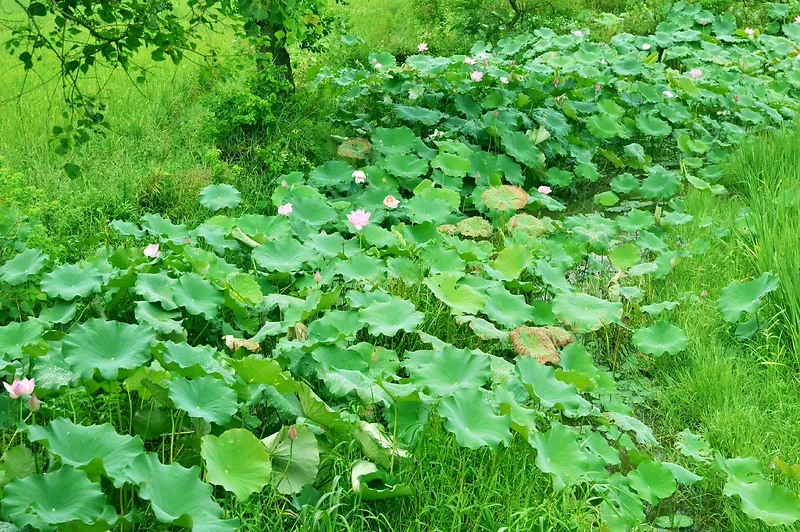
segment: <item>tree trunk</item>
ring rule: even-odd
[[[280,32],[285,36],[286,30],[282,24],[273,24],[268,20],[257,22],[261,30],[261,36],[269,39],[269,45],[265,44],[259,49],[260,56],[257,60],[257,70],[263,70],[263,56],[267,53],[271,54],[273,64],[280,69],[293,88],[295,87],[291,62],[291,58],[288,51],[285,46],[285,40],[276,37],[276,33]]]

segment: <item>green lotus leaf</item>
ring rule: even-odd
[[[167,311],[161,307],[145,301],[136,301],[135,316],[137,321],[141,324],[146,324],[153,328],[156,332],[164,334],[179,333],[184,330],[181,321],[174,321],[182,318],[180,311],[175,310]]]
[[[150,360],[150,346],[155,337],[149,327],[99,319],[92,319],[79,325],[64,337],[62,350],[64,359],[73,371],[85,379],[91,379],[97,374],[105,380],[116,379],[122,370],[131,370],[144,365]]]
[[[523,271],[530,265],[532,260],[527,247],[519,244],[515,244],[507,246],[500,251],[491,265],[490,273],[494,277],[504,281],[512,281],[518,278]]]
[[[666,199],[671,197],[680,190],[681,180],[680,175],[673,171],[669,171],[658,165],[648,169],[649,175],[642,182],[640,189],[642,196],[649,199]]]
[[[458,231],[464,236],[472,238],[489,238],[493,233],[494,229],[489,221],[481,217],[476,216],[461,220],[457,225]]]
[[[511,156],[518,162],[532,168],[540,166],[543,162],[543,156],[533,140],[529,136],[522,132],[518,131],[505,131],[501,138],[501,142],[507,154]]]
[[[361,160],[365,159],[371,151],[371,145],[367,139],[359,137],[352,137],[344,140],[337,149],[337,152],[341,157]]]
[[[675,447],[679,450],[681,454],[694,460],[701,463],[706,463],[710,462],[712,457],[710,445],[704,440],[702,436],[696,435],[687,429],[685,429],[678,434],[678,438],[675,443]]]
[[[106,476],[113,481],[114,486],[118,488],[130,480],[126,473],[126,469],[135,458],[144,452],[144,444],[138,436],[119,435],[109,423],[87,426],[75,424],[64,418],[56,418],[45,427],[30,425],[26,428],[30,441],[38,442],[59,459],[61,463],[83,470],[94,480],[99,480],[100,475]]]
[[[643,64],[641,60],[633,54],[628,54],[628,55],[617,61],[612,65],[613,70],[618,74],[622,76],[634,76],[640,74],[643,69]]]
[[[438,413],[446,419],[445,427],[455,435],[456,442],[463,447],[474,449],[488,447],[494,450],[498,450],[501,443],[507,447],[513,437],[510,431],[511,420],[509,416],[505,415],[498,416],[487,402],[479,389],[462,389],[449,396],[442,398],[438,407]]]
[[[401,178],[414,179],[426,174],[429,169],[429,162],[414,155],[401,153],[389,155],[384,161],[385,167],[388,172],[393,175]]]
[[[555,368],[538,362],[534,357],[521,356],[516,358],[516,370],[531,395],[538,398],[544,408],[556,408],[563,411],[566,416],[575,418],[586,415],[592,410],[592,405],[577,393],[576,386],[559,381],[555,376]]]
[[[653,114],[648,114],[644,113],[637,116],[636,123],[637,128],[644,134],[656,137],[667,137],[672,131],[672,129],[668,122],[662,120]]]
[[[162,343],[163,347],[159,352],[159,359],[163,367],[186,377],[194,378],[209,375],[216,375],[222,378],[228,377],[231,373],[221,365],[217,350],[210,346],[204,345],[192,346],[185,342],[177,343],[168,341]],[[237,361],[246,360],[246,358]]]
[[[606,114],[601,113],[591,116],[586,122],[587,128],[592,134],[601,139],[609,139],[623,135],[624,131],[619,121],[619,118]]]
[[[191,272],[182,275],[173,289],[173,299],[176,304],[186,309],[187,312],[192,315],[201,315],[208,320],[212,320],[217,316],[219,307],[224,303],[224,298],[223,293],[210,282],[198,274]]]
[[[113,220],[109,225],[115,229],[123,235],[127,236],[131,236],[136,239],[143,237],[145,233],[137,224],[130,222],[119,220]]]
[[[363,372],[351,370],[330,368],[322,368],[317,371],[322,378],[329,392],[336,397],[347,397],[353,394],[357,395],[364,404],[374,404],[381,403],[385,406],[389,406],[392,402],[390,397],[386,393],[376,382],[375,378]]]
[[[259,492],[271,481],[272,469],[270,457],[263,443],[247,429],[230,429],[219,436],[207,435],[202,438],[201,455],[205,461],[207,473],[206,480],[212,484],[221,486],[226,490],[233,493],[239,500],[243,500],[253,493]]]
[[[55,324],[53,323],[64,324],[73,320],[77,312],[78,305],[76,301],[70,302],[59,300],[51,307],[42,311],[38,319],[46,323]]]
[[[308,427],[301,425],[295,425],[296,437],[290,437],[290,427],[284,427],[278,432],[262,440],[271,458],[273,471],[272,482],[278,491],[285,494],[299,493],[303,486],[314,483],[318,472],[320,460],[317,440],[315,435]]]
[[[386,266],[384,261],[377,257],[364,254],[360,254],[354,256],[347,260],[343,260],[337,263],[335,268],[336,272],[342,275],[346,281],[359,281],[373,279],[371,280],[382,278],[386,273]]]
[[[212,211],[217,211],[226,208],[235,208],[241,201],[242,197],[240,192],[232,186],[227,184],[214,184],[206,187],[199,192],[199,199],[201,204]]]
[[[610,187],[614,192],[622,194],[629,194],[639,189],[641,185],[640,181],[630,173],[623,173],[616,176],[610,180]]]
[[[23,348],[37,344],[42,342],[42,336],[44,329],[44,322],[30,317],[26,322],[12,322],[6,325],[0,327],[0,360],[4,360],[8,361],[23,357]]]
[[[760,307],[762,297],[778,288],[779,282],[777,276],[769,272],[765,272],[762,276],[752,281],[742,283],[734,281],[721,291],[721,296],[717,302],[717,308],[727,322],[732,323],[738,322],[742,313],[755,314]]]
[[[591,391],[595,389],[603,393],[613,394],[616,389],[616,383],[610,373],[602,371],[598,369],[591,354],[588,353],[584,345],[580,343],[573,343],[565,347],[561,352],[559,364],[564,371],[569,372],[577,372],[589,378],[592,386],[588,386],[580,391]]]
[[[700,481],[703,477],[695,474],[680,465],[668,462],[660,462],[668,469],[669,469],[675,479],[679,484],[686,485],[692,485]]]
[[[562,491],[566,486],[575,484],[581,481],[590,470],[590,462],[587,456],[582,452],[575,435],[569,428],[557,422],[553,422],[550,429],[544,433],[536,433],[531,436],[530,441],[531,446],[537,450],[536,465],[542,472],[552,475],[554,490]]]
[[[370,334],[377,335],[381,334],[392,337],[402,330],[406,332],[414,332],[424,320],[424,314],[415,310],[413,302],[397,297],[393,297],[388,301],[374,303],[358,312],[359,319],[368,325]]]
[[[38,249],[28,249],[16,255],[0,267],[0,280],[10,285],[14,286],[22,284],[30,277],[39,273],[43,268],[48,256]]]
[[[407,485],[398,483],[394,477],[381,470],[376,466],[370,462],[363,460],[359,460],[352,466],[351,479],[353,492],[363,500],[380,500],[413,495],[413,490]]]
[[[686,515],[680,514],[675,514],[673,515],[661,516],[657,517],[654,523],[657,526],[666,529],[671,529],[687,528],[692,526],[694,522],[692,518]]]
[[[528,201],[528,195],[521,187],[512,185],[491,186],[482,192],[481,197],[487,208],[504,211],[519,210],[525,207]]]
[[[475,353],[469,350],[447,346],[442,351],[437,353],[427,361],[418,365],[411,365],[407,364],[406,368],[411,378],[412,384],[420,390],[427,389],[432,396],[436,397],[452,395],[461,389],[478,388],[487,382],[490,375],[490,362],[486,355]]]
[[[552,227],[537,217],[524,213],[520,213],[510,218],[505,227],[511,232],[520,232],[535,237],[540,236],[552,230]]]
[[[46,274],[42,277],[41,286],[42,291],[52,298],[59,297],[67,301],[71,301],[77,297],[85,297],[100,290],[103,283],[103,274],[93,266],[86,266],[82,268],[74,264],[65,264],[57,267],[51,272]]]
[[[633,243],[629,242],[620,246],[614,247],[609,253],[609,258],[615,268],[623,269],[623,270],[631,267],[638,263],[640,259],[640,253],[638,247]]]
[[[458,155],[450,153],[440,152],[435,156],[431,162],[431,167],[440,169],[445,175],[460,178],[466,177],[471,169],[471,163],[468,158]]]
[[[409,106],[397,104],[393,106],[395,114],[401,119],[413,123],[420,123],[427,126],[433,126],[439,123],[445,116],[442,112],[417,106]]]
[[[54,472],[32,475],[22,479],[14,477],[4,491],[2,501],[2,513],[11,518],[12,522],[19,527],[29,526],[44,532],[50,532],[61,526],[69,524],[79,530],[83,527],[88,530],[92,524],[106,516],[106,498],[99,483],[90,481],[85,472],[77,470],[67,464]]]
[[[621,230],[631,233],[652,227],[655,223],[655,218],[650,212],[634,209],[622,216],[617,217],[615,221]]]
[[[562,292],[553,298],[553,311],[562,322],[571,326],[575,332],[590,332],[600,329],[608,324],[617,322],[621,319],[622,303],[612,302],[597,298],[588,294],[580,293],[575,294],[566,292]]]
[[[222,508],[212,499],[213,487],[201,481],[199,467],[186,468],[177,463],[166,465],[162,464],[155,453],[145,453],[136,458],[129,467],[128,474],[139,487],[139,496],[150,503],[150,507],[159,522],[185,527],[190,527],[194,530],[204,530],[216,532],[233,532],[238,530],[238,520],[222,520]]]
[[[37,358],[32,375],[36,380],[36,391],[37,397],[44,397],[51,393],[60,392],[63,388],[72,387],[78,382],[79,376],[72,371],[68,364],[64,361],[61,346],[57,344],[51,344],[47,354]]]
[[[157,273],[139,273],[132,291],[140,295],[147,301],[153,303],[159,303],[167,311],[178,309],[173,297],[173,293],[174,289],[177,284],[176,280],[168,276],[167,271],[161,271]]]
[[[295,239],[289,236],[284,236],[254,248],[252,252],[252,259],[264,270],[292,273],[302,270],[305,264],[316,263],[318,256],[311,247],[305,246]]]
[[[657,315],[667,310],[672,311],[678,306],[678,302],[668,301],[663,301],[665,302],[651,304],[642,306],[641,309],[644,312],[653,315]]]
[[[533,308],[525,302],[524,296],[513,294],[501,286],[496,286],[491,288],[486,291],[487,300],[482,312],[492,320],[497,323],[511,329],[527,322],[531,320],[533,316]]]
[[[249,274],[241,272],[234,272],[226,277],[223,283],[227,289],[227,293],[233,300],[242,305],[257,306],[262,303],[264,297],[259,284],[253,276]]]
[[[388,155],[402,153],[407,153],[413,151],[416,145],[418,138],[411,129],[403,125],[402,127],[389,129],[385,128],[376,128],[373,132],[371,138],[373,148],[377,151]]]
[[[344,161],[338,160],[333,160],[313,169],[309,174],[308,181],[308,185],[320,189],[327,189],[332,188],[342,190],[346,189],[353,181],[352,174],[354,170],[350,164]]]
[[[608,207],[616,205],[620,200],[618,196],[611,191],[606,191],[601,193],[596,194],[593,199],[594,203]]]
[[[794,494],[783,486],[775,486],[766,480],[758,480],[750,482],[746,480],[735,478],[729,478],[724,488],[724,494],[730,497],[737,496],[741,498],[742,510],[748,517],[762,521],[770,526],[791,525],[800,519],[800,497]]]
[[[453,315],[472,314],[477,314],[484,306],[486,302],[486,297],[467,285],[455,286],[459,278],[458,274],[441,274],[425,279],[424,283],[438,299],[449,306]]]
[[[173,241],[183,243],[189,235],[188,228],[185,224],[175,225],[168,219],[164,218],[156,213],[145,213],[142,217],[142,228],[146,230],[150,235],[157,236],[163,236]]]
[[[230,388],[223,381],[209,376],[189,380],[184,378],[174,378],[168,381],[169,396],[177,408],[184,410],[192,417],[201,418],[209,422],[223,425],[228,423],[233,415],[238,411],[237,397],[235,392]]]
[[[521,326],[516,328],[511,332],[510,337],[515,352],[520,355],[529,356],[535,358],[537,362],[544,364],[548,362],[556,364],[559,360],[559,354],[550,335],[544,327],[535,327]]]
[[[634,432],[639,443],[651,445],[658,445],[658,441],[654,437],[652,430],[639,420],[631,416],[616,412],[605,412],[604,415],[623,430],[628,430]]]
[[[640,497],[652,504],[656,504],[661,500],[671,496],[674,492],[677,486],[675,479],[671,471],[666,467],[660,463],[650,460],[646,460],[640,464],[636,469],[627,475],[632,488],[636,490]]]
[[[686,349],[688,345],[688,338],[682,329],[665,321],[663,321],[650,327],[637,329],[633,335],[632,340],[635,345],[643,352],[658,357],[665,353],[676,354]]]

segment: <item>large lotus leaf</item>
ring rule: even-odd
[[[185,224],[175,225],[170,220],[164,218],[156,213],[145,213],[142,217],[142,227],[150,234],[156,236],[164,236],[173,241],[182,243],[189,235],[188,228]]]
[[[721,291],[721,296],[717,303],[717,308],[727,322],[733,323],[738,322],[742,313],[753,314],[759,309],[762,297],[778,288],[779,282],[777,276],[769,272],[765,272],[761,277],[749,282],[740,283],[734,281]]]
[[[662,120],[653,114],[640,114],[636,119],[636,125],[641,132],[656,137],[667,137],[672,131],[672,129],[668,122]]]
[[[358,311],[344,311],[334,310],[327,312],[320,318],[313,321],[309,327],[308,332],[308,338],[315,341],[324,342],[334,342],[344,338],[354,338],[357,332],[363,328],[365,324],[359,317]]]
[[[207,280],[198,274],[190,272],[182,275],[173,289],[173,300],[177,305],[185,308],[189,314],[196,315],[203,315],[206,319],[210,320],[216,317],[219,306],[223,304],[224,300],[223,293]]]
[[[556,363],[559,361],[559,354],[551,337],[546,328],[542,327],[537,327],[519,326],[511,332],[510,337],[514,350],[517,354],[534,357],[536,361],[542,364],[549,362]]]
[[[554,490],[560,491],[568,485],[577,484],[590,469],[590,459],[582,452],[575,435],[570,429],[555,421],[546,433],[534,433],[529,440],[531,445],[537,450],[536,465],[542,472],[552,474]]]
[[[270,482],[272,471],[270,457],[263,443],[247,429],[230,429],[218,437],[210,434],[202,438],[201,454],[206,464],[207,475],[206,480],[213,484],[218,485],[235,494],[238,499],[243,500],[253,493],[259,492]]]
[[[599,329],[610,323],[618,322],[621,318],[622,304],[618,302],[611,302],[583,293],[572,293],[562,292],[553,298],[553,311],[563,323],[571,325],[575,332],[591,332]]]
[[[144,452],[143,441],[137,436],[119,435],[109,423],[87,426],[77,425],[65,418],[56,418],[45,427],[31,425],[27,427],[29,440],[40,443],[51,453],[59,458],[60,462],[85,471],[92,479],[99,480],[98,475],[103,475],[111,479],[117,488],[130,480],[125,471],[133,460]]]
[[[58,300],[52,307],[42,310],[39,316],[40,320],[46,323],[55,324],[53,323],[64,324],[73,320],[77,312],[77,301],[69,302]]]
[[[571,373],[575,372],[584,375],[590,379],[591,385],[581,391],[591,391],[596,388],[601,393],[613,394],[616,389],[616,383],[610,373],[604,372],[597,368],[595,364],[592,356],[581,343],[573,343],[563,348],[561,353],[559,364],[564,371]]]
[[[199,196],[200,203],[204,206],[213,211],[217,211],[226,208],[235,208],[241,202],[242,196],[240,192],[232,186],[227,184],[215,184],[206,187],[200,191]]]
[[[450,395],[462,389],[478,388],[487,382],[491,372],[490,361],[486,355],[475,353],[467,349],[459,349],[452,346],[446,346],[442,351],[432,356],[428,361],[415,365],[407,365],[407,371],[411,377],[411,382],[420,390],[427,389],[430,395],[437,397]]]
[[[238,410],[237,397],[236,393],[230,388],[223,381],[209,376],[189,380],[184,378],[173,378],[168,382],[169,396],[177,407],[187,412],[191,417],[202,418],[210,423],[215,423],[223,425],[229,422],[231,418]]]
[[[285,236],[266,243],[255,248],[252,252],[252,257],[259,266],[269,271],[276,271],[288,273],[293,273],[301,270],[305,264],[316,262],[318,256],[311,247],[305,246],[297,240],[289,236]]]
[[[586,415],[592,410],[592,405],[578,394],[575,385],[565,383],[555,378],[555,368],[539,363],[535,358],[524,356],[516,358],[516,370],[521,380],[532,395],[538,398],[541,404],[547,408],[557,408],[561,410],[569,417],[578,417]]]
[[[628,213],[615,219],[616,223],[621,230],[631,233],[645,229],[651,228],[655,223],[655,218],[652,213],[636,209],[633,209]]]
[[[636,490],[641,498],[653,504],[657,504],[660,500],[671,496],[674,492],[677,486],[675,479],[671,471],[667,467],[660,463],[650,460],[646,460],[640,464],[636,469],[627,475],[630,482],[631,487]]]
[[[44,275],[41,282],[41,290],[51,297],[58,297],[65,300],[70,301],[78,297],[85,297],[100,290],[103,280],[103,274],[93,266],[80,267],[74,264],[65,264],[57,267],[51,272]]]
[[[518,278],[523,271],[531,264],[531,256],[527,247],[519,244],[515,244],[506,247],[498,253],[491,265],[492,273],[494,277],[504,281],[512,281]]]
[[[472,238],[487,238],[491,236],[494,230],[490,222],[484,218],[476,216],[476,217],[467,218],[458,222],[457,227],[460,233],[464,236]]]
[[[0,327],[0,360],[11,360],[23,357],[23,348],[42,342],[42,336],[44,328],[44,322],[31,318],[24,322],[12,322],[6,325]]]
[[[199,377],[207,375],[217,375],[224,378],[230,375],[229,371],[224,368],[218,359],[217,350],[210,346],[204,345],[192,346],[185,342],[179,343],[169,341],[162,343],[163,347],[160,351],[160,361],[165,368],[187,377]]]
[[[413,151],[417,143],[418,138],[410,128],[404,126],[403,127],[390,129],[384,128],[376,128],[372,134],[371,138],[373,147],[376,151],[387,154],[393,154],[409,152]]]
[[[360,371],[347,370],[343,369],[326,368],[318,371],[322,378],[329,392],[337,397],[345,397],[353,393],[357,395],[363,403],[370,404],[381,403],[387,406],[391,403],[391,399],[381,387],[376,383],[375,378]]]
[[[16,255],[0,267],[0,280],[10,285],[14,286],[24,283],[30,277],[39,273],[44,266],[48,256],[38,249],[28,249]]]
[[[412,179],[427,174],[429,167],[429,162],[414,155],[398,153],[388,156],[384,162],[386,170],[391,174],[398,177]]]
[[[752,482],[737,478],[729,478],[724,489],[724,494],[730,497],[735,495],[739,496],[742,502],[742,510],[749,518],[761,520],[771,526],[790,525],[800,520],[800,497],[794,494],[783,486],[775,486],[766,480],[759,480]]]
[[[346,260],[342,260],[335,264],[335,271],[343,276],[346,281],[357,281],[373,279],[377,279],[386,274],[386,266],[383,260],[375,256],[364,254],[358,254]]]
[[[400,118],[408,122],[414,123],[418,122],[427,126],[433,126],[439,123],[445,115],[442,112],[417,106],[409,106],[397,104],[394,107],[395,114]]]
[[[260,286],[256,280],[252,275],[241,272],[234,272],[226,277],[224,282],[229,296],[238,303],[242,305],[257,306],[263,301],[263,295]]]
[[[470,160],[466,157],[451,153],[441,152],[435,156],[431,162],[431,167],[440,169],[446,176],[450,176],[458,178],[463,178],[469,173],[471,166]]]
[[[680,175],[676,172],[665,169],[659,165],[648,168],[648,177],[643,180],[640,189],[642,196],[649,199],[666,199],[671,197],[680,190],[681,180]]]
[[[513,185],[501,185],[488,188],[481,193],[481,198],[486,206],[490,209],[498,210],[502,211],[519,210],[525,207],[528,201],[528,194],[521,187]]]
[[[368,325],[370,334],[375,335],[381,334],[392,337],[402,330],[406,332],[414,332],[424,319],[424,314],[415,310],[413,303],[407,300],[397,297],[393,297],[388,301],[374,303],[358,312],[359,319]]]
[[[32,475],[22,479],[14,477],[4,491],[2,501],[2,513],[10,518],[14,524],[20,527],[27,525],[37,530],[48,532],[55,530],[60,525],[70,524],[74,530],[90,529],[90,525],[105,517],[106,497],[102,490],[100,483],[90,481],[86,474],[68,465],[64,465],[56,471],[43,474]]]
[[[524,296],[513,294],[501,286],[496,286],[486,290],[487,300],[486,304],[482,312],[492,320],[508,328],[513,328],[523,324],[529,321],[533,318],[533,308],[525,302]]]
[[[85,379],[92,379],[97,373],[104,379],[116,379],[121,370],[130,370],[146,364],[150,359],[150,345],[154,338],[153,332],[148,326],[127,324],[119,322],[99,319],[91,319],[72,330],[64,339],[62,348],[64,359],[73,371]]]
[[[682,455],[689,457],[698,462],[707,463],[711,461],[712,454],[710,445],[704,440],[702,436],[696,435],[687,429],[685,429],[678,434],[678,438],[675,443],[675,447],[679,450]]]
[[[425,279],[424,283],[438,299],[449,306],[453,315],[471,314],[473,315],[479,312],[483,307],[486,302],[486,297],[467,285],[455,286],[459,278],[458,274],[440,274]]]
[[[372,463],[364,460],[360,460],[353,465],[351,476],[351,480],[354,493],[364,500],[380,500],[413,495],[413,490],[407,485],[398,483],[394,477],[379,469]]]
[[[446,419],[445,427],[455,435],[456,442],[463,447],[474,449],[485,447],[497,450],[501,443],[507,446],[510,442],[512,437],[510,430],[511,419],[508,415],[498,416],[487,402],[479,389],[463,389],[447,397],[442,398],[438,408],[438,413]]]
[[[157,273],[142,273],[138,274],[133,290],[147,301],[154,303],[158,303],[166,310],[175,310],[177,306],[173,298],[173,292],[177,283],[175,279],[169,277],[166,271],[161,271]]]
[[[541,153],[534,142],[529,136],[522,132],[516,131],[505,131],[501,137],[501,141],[505,151],[517,161],[529,167],[536,167],[542,165]]]
[[[592,134],[601,139],[610,139],[621,135],[624,133],[624,129],[622,128],[618,118],[607,114],[599,113],[589,118],[586,122],[587,128]]]
[[[339,160],[333,160],[327,162],[323,165],[317,167],[309,173],[308,184],[319,189],[330,188],[345,189],[353,180],[352,174],[354,169],[349,163]]]
[[[172,524],[176,526],[190,527],[194,530],[205,530],[211,532],[232,532],[238,529],[236,520],[226,521],[221,520],[222,510],[212,497],[213,487],[200,479],[200,469],[196,466],[188,469],[177,463],[166,465],[162,464],[155,453],[145,453],[136,458],[129,467],[128,474],[139,487],[139,497],[150,502],[150,506],[159,522]]]
[[[663,355],[665,352],[674,355],[684,350],[688,345],[688,338],[682,329],[664,321],[650,327],[637,329],[632,338],[635,345],[643,352],[657,357]]]
[[[635,433],[636,439],[639,443],[650,445],[658,445],[658,442],[654,436],[652,430],[639,420],[631,416],[616,412],[605,412],[604,416],[608,418],[623,430],[629,430]]]
[[[288,494],[300,492],[303,486],[314,483],[319,467],[319,450],[316,437],[309,427],[299,425],[294,425],[295,437],[290,437],[290,427],[284,427],[278,432],[262,440],[271,458],[273,472],[272,483],[280,493]]]
[[[146,324],[153,328],[156,332],[164,334],[179,333],[184,330],[180,321],[181,315],[180,311],[176,310],[166,311],[161,307],[145,301],[136,301],[135,316],[137,321],[141,324]]]

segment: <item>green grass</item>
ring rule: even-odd
[[[800,262],[800,201],[797,196],[800,191],[800,152],[797,148],[800,137],[800,130],[793,129],[758,140],[743,147],[732,161],[730,176],[731,185],[744,191],[751,214],[749,220],[754,234],[748,245],[753,264],[758,272],[771,271],[778,275],[780,284],[778,290],[771,299],[776,311],[780,313],[779,322],[782,326],[777,332],[783,336],[788,347],[788,355],[780,351],[772,358],[777,361],[798,364],[800,360],[800,270],[797,266]]]

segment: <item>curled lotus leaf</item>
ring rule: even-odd
[[[542,220],[532,215],[524,213],[520,213],[510,218],[506,225],[507,229],[511,232],[516,232],[516,231],[536,237],[548,232],[551,228]]]
[[[534,357],[538,362],[543,364],[549,362],[554,364],[558,362],[560,357],[549,332],[543,327],[539,327],[519,326],[510,333],[510,337],[514,350],[517,354]]]
[[[524,189],[518,186],[510,185],[501,185],[488,188],[481,193],[481,198],[488,208],[503,211],[519,210],[525,207],[528,201],[528,196]]]
[[[466,237],[475,238],[487,238],[491,236],[493,232],[493,227],[489,221],[481,217],[475,216],[460,221],[457,225],[459,232]]]
[[[543,329],[550,338],[555,346],[560,347],[564,347],[574,342],[575,338],[574,334],[561,327],[553,326],[545,326],[540,328]]]
[[[337,150],[338,155],[347,158],[362,160],[371,152],[371,144],[367,139],[359,137],[352,137],[344,140],[339,146]]]
[[[443,234],[446,234],[452,236],[458,235],[459,231],[456,225],[450,224],[443,224],[438,226],[437,227],[437,231]]]

